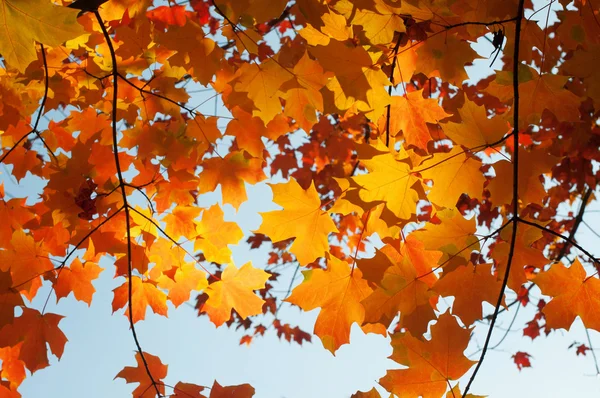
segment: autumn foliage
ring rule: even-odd
[[[10,191],[0,184],[0,397],[17,397],[24,377],[49,365],[49,354],[61,358],[67,339],[59,325],[65,314],[52,313],[53,302],[71,298],[91,304],[100,272],[112,273],[121,285],[113,291],[112,312],[124,313],[130,322],[136,366],[117,364],[115,375],[135,385],[133,397],[251,397],[255,389],[248,384],[232,386],[163,383],[169,369],[136,334],[137,323],[152,315],[168,316],[169,309],[194,300],[198,314],[216,325],[243,328],[242,345],[271,332],[295,344],[307,344],[315,335],[332,354],[349,341],[351,326],[390,338],[393,360],[404,367],[385,373],[378,385],[397,397],[455,397],[467,394],[484,360],[498,317],[510,317],[517,305],[536,308],[535,317],[522,326],[523,336],[533,339],[571,326],[578,316],[588,329],[600,331],[600,262],[574,238],[597,188],[600,135],[600,21],[599,9],[588,0],[537,2],[521,0],[192,0],[188,2],[115,0],[0,0],[0,163],[7,166],[1,180],[21,183]],[[250,234],[225,217],[225,210],[239,211],[253,185],[268,182],[276,210],[261,213],[262,224]],[[282,305],[320,311],[313,331],[305,331],[278,316]],[[232,244],[270,252],[267,264],[232,263]],[[464,354],[476,323],[488,329],[480,354],[468,358]],[[490,41],[495,51],[487,61],[471,47],[473,42]],[[488,77],[469,81],[468,66],[481,59]],[[42,309],[30,305],[44,284],[53,288]],[[511,355],[519,369],[532,366],[528,352]],[[219,204],[202,206],[201,195],[218,191]],[[32,178],[44,182],[35,196],[24,187]],[[220,103],[217,114],[206,111],[201,100]],[[577,343],[576,354],[586,355],[593,345]],[[355,396],[380,396],[376,390]],[[533,289],[544,297],[529,297]],[[456,382],[466,374],[468,384]]]

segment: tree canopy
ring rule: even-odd
[[[600,331],[600,262],[575,236],[597,188],[600,135],[599,10],[589,0],[534,2],[522,0],[196,0],[182,2],[141,0],[0,0],[0,162],[17,189],[0,189],[0,396],[15,397],[26,375],[49,366],[49,354],[61,358],[68,337],[60,329],[64,315],[51,312],[51,298],[93,302],[95,278],[105,271],[123,283],[113,291],[112,311],[128,317],[137,365],[119,364],[116,377],[136,384],[133,397],[251,397],[255,391],[251,384],[200,386],[187,379],[171,386],[163,383],[169,369],[137,335],[136,326],[148,316],[165,315],[193,299],[199,315],[218,326],[242,328],[241,345],[271,332],[296,345],[318,338],[332,354],[350,341],[350,328],[356,323],[364,332],[390,336],[391,359],[404,367],[388,371],[377,383],[395,397],[466,397],[488,351],[497,320],[520,306],[534,306],[536,315],[523,328],[523,338],[534,339],[559,329],[569,329],[578,316],[588,329]],[[268,181],[277,209],[263,213],[260,227],[248,235],[236,222],[227,220],[224,209],[240,210],[253,186]],[[278,316],[282,305],[320,311],[313,330],[306,331]],[[471,81],[466,68],[482,58],[471,44],[488,40],[495,50],[485,62],[488,77]],[[232,264],[232,244],[270,252],[267,264]],[[478,358],[464,356],[476,323],[488,328]],[[40,309],[30,304],[44,284],[53,288]],[[531,366],[529,353],[518,351],[511,357],[519,368]],[[220,203],[204,207],[198,199],[211,191],[219,194]],[[577,354],[594,353],[590,341],[577,345]],[[24,184],[41,180],[40,192],[33,194]],[[222,105],[212,115],[203,105],[207,100]],[[354,397],[379,397],[376,389]],[[102,258],[111,260],[111,270],[99,266]],[[467,375],[469,383],[459,386],[457,380]],[[529,296],[534,288],[544,297]]]

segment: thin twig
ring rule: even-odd
[[[595,350],[592,345],[591,339],[588,328],[584,326],[585,331],[588,342],[588,344],[592,353],[592,355],[594,362],[595,367],[597,376],[599,373],[600,375],[600,369],[598,363],[597,356],[596,358]]]
[[[569,244],[577,248],[583,253],[593,262],[600,265],[600,261],[596,258],[588,251],[572,239],[559,233],[548,228],[531,221],[521,218],[517,217],[517,221],[537,228],[541,230],[551,234],[564,240]]]
[[[569,233],[568,239],[574,242],[575,235],[579,227],[583,221],[583,217],[585,212],[586,207],[593,191],[589,186],[582,198],[582,203],[580,207],[577,215],[574,221],[573,227],[571,229]],[[567,253],[570,247],[567,241],[562,247],[555,261],[560,261]]]

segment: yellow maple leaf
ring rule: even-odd
[[[264,217],[261,226],[256,232],[269,236],[274,243],[291,238],[296,238],[289,250],[295,255],[301,265],[305,265],[319,257],[323,256],[329,248],[328,237],[329,233],[338,232],[329,214],[321,209],[321,202],[313,182],[307,191],[303,190],[295,180],[291,179],[288,183],[271,185],[274,195],[273,201],[284,209],[260,214]]]
[[[454,147],[449,153],[436,153],[430,161],[422,163],[424,168],[420,172],[423,178],[433,180],[434,183],[428,194],[428,199],[437,205],[450,208],[454,208],[458,200],[463,192],[473,198],[477,198],[481,197],[485,178],[480,171],[481,163],[477,158],[470,157],[459,147]]]
[[[254,268],[249,261],[239,269],[232,264],[228,265],[223,272],[220,280],[212,283],[208,287],[205,291],[209,297],[203,305],[201,310],[207,313],[211,321],[218,327],[230,319],[232,308],[244,319],[249,316],[261,313],[264,301],[252,291],[264,288],[266,282],[271,274],[264,271]]]
[[[369,174],[352,177],[354,181],[362,187],[359,193],[360,198],[367,202],[374,202],[378,201],[385,202],[385,206],[397,216],[402,219],[409,219],[416,210],[416,204],[419,200],[417,192],[412,187],[419,180],[413,176],[407,163],[399,161],[390,153],[376,156],[371,159],[360,160],[367,167]]]
[[[23,72],[30,63],[37,59],[34,41],[51,46],[55,46],[74,38],[84,33],[82,26],[78,24],[77,19],[78,10],[56,6],[45,0],[0,0],[0,52],[3,56],[7,64],[12,66]]]
[[[450,122],[441,124],[444,134],[456,143],[469,148],[475,148],[494,143],[501,139],[509,130],[509,124],[500,117],[488,118],[486,112],[485,107],[479,106],[473,101],[466,99],[464,105],[458,111],[462,121],[459,123]]]
[[[224,213],[218,205],[214,205],[204,211],[202,215],[202,220],[196,226],[197,237],[193,245],[195,250],[201,250],[208,261],[224,264],[231,261],[231,251],[228,246],[230,244],[237,244],[243,236],[243,232],[235,222],[228,222],[223,219]]]

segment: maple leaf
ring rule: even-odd
[[[253,293],[253,290],[263,289],[269,276],[267,272],[252,267],[251,263],[247,263],[238,269],[234,264],[230,264],[226,267],[221,276],[221,280],[211,283],[205,291],[209,297],[207,301],[202,306],[201,310],[207,313],[211,321],[218,327],[230,319],[232,308],[244,319],[249,316],[258,314],[262,312],[263,300]]]
[[[388,127],[391,136],[395,136],[401,132],[407,144],[414,146],[423,150],[427,150],[427,143],[433,139],[426,123],[435,124],[449,116],[439,104],[437,98],[423,98],[423,90],[409,92],[404,96],[394,96],[391,98],[389,127],[386,114],[379,119],[379,127],[380,131],[387,131]]]
[[[132,318],[134,323],[145,318],[147,306],[151,307],[154,313],[162,315],[166,317],[167,315],[166,295],[161,291],[154,284],[149,281],[145,281],[136,276],[132,276],[131,282],[132,284],[132,294],[131,298],[133,307]],[[129,300],[129,282],[126,282],[113,290],[114,296],[112,304],[113,313],[127,304]],[[130,316],[128,307],[125,312],[125,316]]]
[[[16,290],[12,288],[13,284],[10,272],[8,271],[0,271],[0,327],[4,326],[8,324],[12,324],[14,319],[15,307],[24,305],[22,297]]]
[[[395,7],[382,0],[375,0],[372,8],[361,7],[367,4],[365,3],[359,6],[360,10],[354,10],[350,2],[343,2],[336,4],[336,9],[340,11],[346,11],[344,14],[351,19],[353,25],[362,25],[366,36],[372,44],[389,44],[393,39],[394,33],[399,32],[405,32],[406,28],[403,20],[401,14],[411,14],[407,7]],[[422,16],[419,15],[420,21]]]
[[[471,365],[462,354],[472,330],[459,327],[483,319],[482,302],[496,303],[504,276],[522,306],[529,301],[527,282],[536,283],[549,298],[538,300],[535,316],[523,326],[523,336],[534,338],[555,328],[569,328],[578,315],[587,327],[597,329],[597,275],[587,276],[580,263],[549,265],[545,254],[569,254],[553,235],[528,224],[528,218],[556,234],[575,233],[581,217],[558,210],[580,205],[582,215],[597,187],[599,75],[595,68],[599,48],[597,11],[589,1],[562,2],[552,26],[545,28],[514,13],[532,9],[530,2],[487,0],[417,1],[365,0],[191,0],[189,5],[165,5],[151,0],[0,0],[0,152],[0,162],[8,166],[0,181],[0,396],[15,397],[27,369],[48,366],[48,347],[60,357],[66,339],[57,326],[61,317],[26,308],[22,297],[37,301],[43,279],[52,284],[58,300],[71,295],[90,304],[101,257],[114,258],[115,277],[127,277],[114,291],[113,310],[131,306],[134,323],[145,317],[147,308],[166,316],[168,298],[176,308],[190,299],[192,291],[199,291],[197,309],[207,312],[213,323],[243,330],[242,344],[273,331],[279,338],[302,345],[314,335],[274,317],[282,299],[275,287],[289,282],[281,268],[296,262],[310,271],[288,299],[304,311],[321,308],[313,331],[332,352],[347,342],[355,321],[364,332],[385,335],[394,328],[393,356],[404,369],[391,370],[380,382],[396,396],[462,396],[457,380]],[[271,275],[247,265],[239,269],[231,265],[232,247],[241,241],[247,220],[224,217],[222,206],[229,203],[243,217],[249,185],[268,179],[279,210],[264,213],[260,233],[246,241],[265,256]],[[479,57],[471,45],[488,37],[505,66],[484,79],[467,81],[466,67]],[[164,395],[165,366],[151,357],[156,386],[138,356],[138,367],[124,370],[126,381],[138,381],[134,396]],[[253,396],[251,385],[223,387],[215,382],[209,396]],[[168,391],[176,396],[205,396],[205,386],[179,382]],[[453,296],[451,314],[436,315],[439,298]],[[531,365],[528,353],[513,356],[519,368]],[[211,192],[221,185],[222,205],[213,205]],[[520,97],[518,127],[514,121],[516,92]],[[187,248],[193,243],[197,262],[189,262]],[[198,263],[216,269],[209,279]],[[577,355],[586,353],[587,346],[575,343]],[[509,205],[518,198],[518,218]],[[501,234],[491,230],[497,222],[503,225]],[[517,29],[501,26],[517,19]],[[356,396],[379,396],[376,390]]]
[[[454,398],[458,397],[471,398],[486,398],[486,396],[467,394],[466,395],[462,394],[460,388],[459,383],[457,383],[451,390],[446,393],[445,398]]]
[[[14,347],[9,347],[11,346],[0,348],[0,359],[2,362],[2,372],[3,378],[10,381],[11,388],[15,388],[19,386],[26,377],[25,366],[24,362],[20,359],[20,352],[23,342],[19,342]]]
[[[187,18],[183,17],[184,25],[170,25],[168,30],[164,32],[160,31],[156,36],[156,43],[169,49],[172,54],[167,58],[170,65],[184,67],[197,78],[200,83],[207,85],[220,67],[220,60],[223,55],[223,51],[212,39],[205,37],[202,26]],[[190,40],[193,40],[195,44],[193,50],[189,45]]]
[[[0,19],[2,23],[0,27],[0,51],[7,63],[22,72],[33,61],[37,59],[34,41],[51,46],[55,46],[74,38],[84,33],[83,29],[77,22],[77,10],[56,6],[44,0],[1,0],[0,5]]]
[[[530,151],[521,150],[519,162],[518,178],[519,196],[524,203],[541,203],[543,199],[547,194],[543,181],[542,175],[549,172],[553,166],[559,162],[559,158],[548,154],[542,149],[540,150]],[[496,205],[509,204],[512,199],[512,193],[505,188],[513,185],[513,166],[511,162],[502,160],[493,164],[494,169],[496,173],[496,177],[492,179],[487,187],[491,194],[491,199]]]
[[[194,263],[187,263],[177,267],[174,267],[159,277],[157,281],[158,286],[169,291],[168,298],[176,307],[189,300],[191,291],[194,290],[198,291],[203,290],[208,286],[206,275],[203,271],[197,270]]]
[[[197,236],[194,242],[194,250],[201,250],[207,260],[213,262],[222,264],[231,262],[231,251],[228,246],[231,244],[236,245],[243,236],[243,232],[236,223],[223,220],[224,214],[222,210],[217,204],[203,211],[202,216],[202,220],[197,224],[196,229]]]
[[[513,358],[514,362],[517,366],[520,372],[523,368],[527,367],[531,367],[531,363],[529,358],[532,358],[529,354],[524,352],[518,351],[518,352],[514,354],[511,358]]]
[[[307,190],[303,190],[293,178],[288,183],[270,185],[274,195],[273,201],[284,208],[281,210],[273,211],[261,214],[263,221],[259,229],[252,232],[265,234],[274,242],[279,242],[291,238],[296,238],[288,251],[296,255],[300,265],[306,265],[317,258],[322,257],[329,248],[328,235],[333,232],[339,232],[328,213],[321,209],[321,203],[313,182]]]
[[[285,69],[273,58],[267,60],[259,65],[246,63],[242,65],[239,73],[239,77],[234,86],[235,91],[246,92],[248,96],[253,102],[257,110],[253,111],[253,115],[260,117],[266,123],[272,120],[281,111],[281,104],[280,100],[281,94],[279,90],[282,85],[292,77],[292,72]]]
[[[13,323],[5,326],[0,330],[0,346],[4,347],[9,346],[14,346],[22,342],[18,358],[19,360],[23,361],[28,370],[32,373],[49,365],[47,353],[47,344],[52,352],[52,353],[60,359],[63,353],[67,339],[57,325],[64,317],[59,315],[50,313],[42,314],[34,309],[23,307],[21,315],[15,319]]]
[[[507,286],[515,292],[519,291],[521,285],[527,282],[527,278],[524,267],[529,266],[540,268],[544,266],[548,261],[541,251],[531,245],[536,241],[542,237],[542,232],[537,228],[524,224],[518,225],[515,247]],[[497,270],[498,278],[503,278],[506,270],[510,248],[509,240],[513,232],[508,229],[502,231],[501,237],[505,240],[494,246],[492,253],[497,262]]]
[[[211,388],[211,392],[209,398],[226,398],[230,397],[249,398],[253,397],[255,393],[255,389],[249,384],[244,384],[232,386],[222,386],[215,380]]]
[[[294,289],[291,296],[285,300],[300,307],[306,311],[321,308],[320,312],[315,324],[314,331],[320,338],[324,347],[333,353],[342,345],[350,342],[350,332],[353,322],[361,325],[364,319],[365,311],[361,301],[367,297],[372,290],[368,285],[367,281],[362,278],[362,272],[358,269],[353,268],[346,262],[330,256],[327,261],[327,270],[309,270],[303,272],[304,278],[303,283]],[[314,295],[315,290],[323,293]]]
[[[10,271],[13,282],[26,297],[30,298],[34,297],[41,284],[39,277],[54,268],[48,257],[48,254],[43,245],[42,242],[38,243],[34,241],[33,237],[27,234],[21,229],[13,232],[10,249],[6,250],[0,251],[0,270],[5,271]]]
[[[69,267],[65,267],[61,269],[54,287],[57,298],[57,303],[60,298],[66,297],[72,292],[77,300],[84,301],[90,306],[95,290],[91,282],[96,279],[103,270],[98,264],[89,261],[84,264],[82,264],[79,258],[75,258]]]
[[[435,204],[453,209],[462,193],[468,194],[470,198],[477,198],[481,197],[485,178],[479,170],[481,166],[481,162],[476,158],[470,157],[459,147],[454,147],[450,152],[435,154],[431,160],[423,163],[420,173],[425,179],[429,179],[435,181],[428,194],[428,198]]]
[[[381,250],[385,256],[380,257],[384,264],[385,270],[383,276],[376,289],[362,301],[365,311],[365,321],[372,323],[380,322],[387,326],[399,311],[404,319],[419,310],[423,305],[429,306],[429,300],[432,294],[428,292],[430,286],[418,278],[423,275],[418,275],[413,263],[389,245],[385,245]],[[419,318],[426,320],[425,325],[429,320],[426,316],[433,315],[433,311],[429,308],[429,312],[418,314]]]
[[[561,263],[554,263],[548,271],[542,272],[535,277],[534,281],[540,288],[543,294],[548,295],[554,298],[544,307],[543,312],[546,318],[546,326],[556,329],[560,328],[570,329],[571,325],[578,315],[586,327],[596,330],[600,330],[600,318],[596,309],[600,303],[600,279],[593,277],[587,277],[586,272],[577,257],[574,263],[568,268]]]
[[[325,71],[333,72],[334,76],[328,82],[327,87],[333,95],[333,99],[325,94],[325,109],[334,108],[347,109],[353,106],[368,113],[373,119],[377,119],[389,102],[389,96],[384,87],[390,84],[385,74],[376,66],[366,50],[362,47],[332,39],[327,45],[321,45],[310,48],[310,52],[317,60]]]
[[[440,279],[434,286],[433,289],[443,296],[454,296],[453,313],[459,316],[465,325],[469,326],[477,320],[482,318],[482,303],[485,301],[491,304],[495,305],[502,285],[502,281],[495,277],[491,272],[492,264],[479,264],[477,265],[469,264],[466,266],[460,266]]]
[[[143,352],[144,360],[141,353],[137,351],[135,357],[137,364],[136,368],[128,366],[123,368],[114,378],[124,378],[127,383],[140,383],[133,392],[134,397],[146,398],[155,397],[157,391],[164,395],[164,385],[161,380],[165,378],[167,374],[168,366],[163,364],[159,358],[146,352]],[[148,373],[152,375],[151,379]]]
[[[245,183],[254,184],[261,181],[267,177],[262,170],[262,159],[249,157],[245,151],[238,151],[227,154],[224,158],[218,157],[209,159],[202,162],[204,170],[200,175],[198,188],[201,193],[211,192],[219,185],[221,185],[222,196],[224,203],[229,203],[237,209],[247,198]]]
[[[417,59],[416,68],[423,73],[429,76],[438,76],[443,80],[455,85],[460,85],[464,80],[469,79],[464,66],[471,63],[474,59],[479,58],[468,42],[464,40],[459,39],[458,34],[438,34],[430,37],[417,49],[418,58]]]
[[[540,326],[537,321],[538,320],[533,320],[529,322],[528,322],[526,327],[523,330],[523,335],[529,337],[533,340],[540,335]]]
[[[478,251],[479,245],[475,236],[476,230],[476,226],[475,219],[466,219],[455,209],[446,209],[435,214],[442,222],[438,224],[427,223],[425,227],[412,233],[415,238],[424,244],[424,248],[430,250],[440,250],[452,255],[461,255],[463,248],[468,247]]]
[[[14,231],[20,229],[21,225],[35,218],[35,215],[29,211],[29,210],[25,205],[25,199],[15,199],[17,198],[6,201],[0,199],[0,219],[5,220],[4,222],[0,223],[0,247],[7,247],[10,243]]]
[[[431,327],[431,340],[423,341],[414,337],[409,333],[397,333],[392,336],[393,353],[389,358],[409,368],[398,370],[388,370],[386,375],[380,380],[380,384],[389,391],[399,396],[421,396],[425,398],[439,397],[446,392],[449,380],[456,380],[465,374],[475,362],[465,357],[463,353],[467,346],[470,336],[470,330],[461,328],[453,316],[446,312],[439,317],[437,323]]]
[[[352,398],[381,398],[381,396],[378,391],[374,388],[372,388],[372,389],[366,392],[359,391],[355,393],[350,397]]]
[[[416,210],[416,204],[419,199],[417,192],[412,186],[419,181],[412,173],[410,167],[406,162],[398,160],[391,153],[387,153],[362,161],[369,171],[369,174],[356,176],[351,179],[363,188],[359,192],[360,198],[366,202],[372,202],[379,201],[384,202],[386,207],[398,217],[402,219],[409,219]]]
[[[184,207],[182,206],[177,206],[171,213],[166,215],[164,219],[166,225],[165,232],[171,237],[176,240],[183,236],[186,239],[194,239],[196,235],[196,223],[194,220],[199,216],[201,209],[191,206]]]
[[[580,99],[577,95],[565,88],[569,77],[550,74],[539,75],[537,71],[521,63],[519,69],[519,91],[521,95],[519,105],[519,129],[523,129],[530,124],[538,124],[543,112],[546,109],[550,111],[561,121],[577,121],[579,117],[579,108]],[[497,73],[495,81],[490,85],[486,91],[503,101],[509,102],[513,99],[512,86],[512,72],[503,71]],[[506,116],[511,117],[513,109]]]
[[[591,349],[590,348],[583,344],[577,345],[576,354],[578,357],[581,353],[581,355],[585,356],[587,351]]]
[[[441,124],[444,134],[455,142],[468,148],[474,148],[488,145],[498,142],[509,130],[508,124],[500,118],[488,118],[485,108],[466,98],[464,106],[459,108],[458,113],[461,119],[460,123],[450,122]]]

